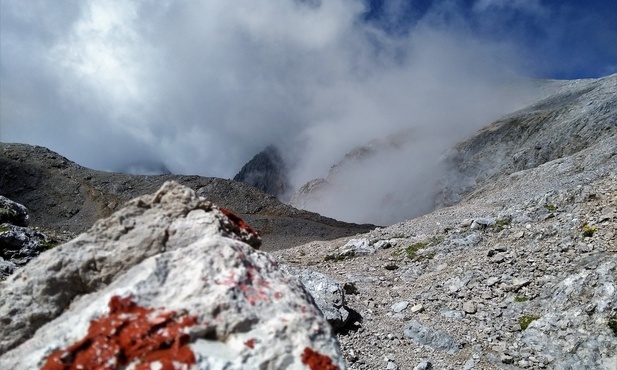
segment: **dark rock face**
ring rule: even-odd
[[[28,226],[29,217],[27,208],[26,207],[7,198],[1,195],[0,196],[0,223],[7,223],[18,226]]]
[[[267,147],[261,152],[254,156],[249,162],[245,164],[237,175],[233,179],[234,181],[243,182],[252,186],[266,193],[274,196],[278,198],[284,195],[289,190],[287,175],[287,170],[284,162],[277,148],[271,145]]]
[[[3,195],[28,207],[30,214],[30,223],[35,226],[78,233],[84,232],[98,219],[109,216],[125,202],[138,196],[155,192],[165,181],[174,180],[197,191],[199,195],[237,214],[262,234],[264,251],[290,247],[315,240],[330,240],[371,230],[375,226],[345,223],[310,212],[298,210],[279,201],[274,197],[246,184],[229,180],[196,176],[164,175],[135,175],[97,171],[82,167],[46,148],[21,144],[10,144],[0,143],[0,191]]]
[[[22,205],[0,195],[0,280],[4,280],[8,276],[13,273],[16,269],[25,265],[32,259],[37,256],[43,251],[53,245],[51,239],[42,233],[27,227],[29,217],[27,208]]]

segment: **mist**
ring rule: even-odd
[[[407,11],[411,20],[403,30],[396,27],[398,9],[406,2],[392,1],[378,19],[368,19],[368,3],[355,0],[309,1],[152,1],[99,0],[55,3],[10,1],[2,2],[0,141],[43,145],[86,167],[114,172],[129,168],[162,168],[173,173],[232,178],[247,161],[271,143],[280,148],[291,169],[290,180],[294,190],[313,179],[326,176],[328,170],[354,148],[400,132],[410,133],[410,141],[397,150],[387,150],[341,172],[330,193],[308,208],[346,221],[392,223],[430,209],[432,185],[437,177],[436,160],[449,146],[499,117],[523,106],[526,93],[513,88],[529,68],[529,54],[512,38],[495,39],[478,33],[452,1],[436,1],[424,12]],[[488,9],[487,0],[474,9],[479,20]],[[539,17],[546,17],[546,8],[530,8]]]

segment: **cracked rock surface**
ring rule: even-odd
[[[298,279],[284,272],[268,254],[254,249],[258,245],[251,229],[239,230],[243,223],[221,211],[190,189],[173,182],[167,182],[157,193],[136,198],[108,218],[99,220],[89,231],[68,243],[48,251],[0,284],[0,369],[17,369],[57,368],[72,360],[77,364],[110,364],[161,368],[165,363],[156,363],[157,354],[142,353],[144,348],[154,351],[166,350],[155,343],[158,337],[162,343],[176,341],[170,350],[161,359],[178,358],[179,364],[211,369],[303,369],[308,364],[329,364],[334,368],[346,368],[337,341],[330,326]],[[108,327],[119,320],[128,320],[107,334]],[[127,347],[124,337],[131,338],[133,344]],[[170,330],[179,334],[165,339]],[[109,339],[118,333],[120,340]]]

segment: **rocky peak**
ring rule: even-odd
[[[289,186],[287,176],[287,168],[278,150],[275,146],[271,145],[256,155],[242,167],[240,171],[233,179],[235,181],[246,183],[266,193],[274,196],[278,198],[285,195],[289,190]]]

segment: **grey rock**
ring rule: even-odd
[[[344,248],[348,248],[353,251],[353,255],[358,256],[362,256],[369,255],[375,253],[376,248],[372,247],[369,240],[365,238],[359,239],[352,239],[347,242],[344,246]]]
[[[12,225],[25,227],[28,226],[29,220],[29,214],[27,208],[23,205],[5,197],[0,194],[0,224],[7,223]]]
[[[492,218],[476,218],[478,219],[474,219],[473,223],[471,224],[471,228],[474,229],[482,229],[493,226],[496,224],[496,220]]]
[[[0,280],[2,280],[9,276],[11,274],[17,269],[17,264],[16,266],[13,262],[7,261],[0,257]]]
[[[491,277],[486,280],[486,285],[489,287],[491,287],[498,283],[500,280],[499,278],[495,277]]]
[[[460,347],[453,337],[444,332],[432,329],[424,325],[415,319],[406,324],[404,330],[404,335],[412,339],[419,344],[428,346],[436,350],[445,351],[450,354],[454,354],[458,352]]]
[[[463,303],[463,311],[468,314],[473,314],[477,312],[477,310],[476,306],[474,302],[466,301],[468,302]]]
[[[225,179],[198,176],[168,175],[145,176],[97,171],[80,166],[46,148],[24,144],[14,144],[0,143],[0,167],[2,171],[0,178],[0,194],[28,207],[31,225],[43,227],[56,233],[47,233],[51,236],[67,231],[76,234],[86,232],[99,218],[110,216],[119,206],[136,197],[156,192],[166,181],[173,180],[192,188],[201,196],[223,208],[229,209],[261,233],[263,241],[263,249],[271,251],[307,243],[316,240],[330,240],[370,231],[375,227],[371,225],[357,225],[334,220],[314,213],[298,210],[247,184]]]
[[[23,266],[44,251],[50,244],[49,238],[45,235],[28,227],[17,226],[5,223],[0,225],[0,257],[14,264],[19,267]]]
[[[501,362],[505,364],[511,364],[514,362],[514,358],[511,356],[506,354],[502,354],[500,357]]]
[[[391,306],[391,310],[396,313],[399,313],[403,311],[409,306],[409,302],[407,301],[401,301],[396,303]]]
[[[316,304],[332,327],[336,330],[343,328],[347,323],[350,317],[350,313],[346,305],[343,284],[325,275],[310,269],[296,269],[286,266],[281,266],[282,270],[287,272],[292,275],[297,276],[306,290],[310,293]]]
[[[531,280],[527,278],[514,278],[511,283],[509,288],[513,291],[518,291],[523,287],[529,285],[531,282]]]
[[[0,354],[0,369],[37,368],[53,350],[70,346],[85,335],[91,320],[106,314],[106,307],[111,297],[130,298],[136,305],[163,311],[185,312],[196,317],[197,324],[187,329],[198,368],[218,368],[243,369],[247,363],[256,368],[302,368],[302,354],[308,347],[329,358],[343,369],[344,363],[331,329],[308,293],[298,279],[284,272],[268,254],[256,250],[247,244],[248,237],[234,228],[231,219],[187,188],[174,183],[167,183],[154,195],[137,198],[107,219],[100,220],[89,232],[68,243],[54,249],[23,268],[0,285]]]
[[[398,370],[399,368],[397,364],[393,362],[391,362],[391,361],[387,363],[386,369],[389,370]]]
[[[428,361],[423,361],[414,367],[413,370],[429,370],[433,368],[432,363]]]
[[[442,310],[441,313],[441,315],[448,318],[461,319],[465,316],[463,311],[451,310]]]
[[[380,240],[376,242],[375,242],[373,246],[373,247],[375,250],[384,249],[388,249],[392,247],[393,246],[393,242],[386,240]]]

